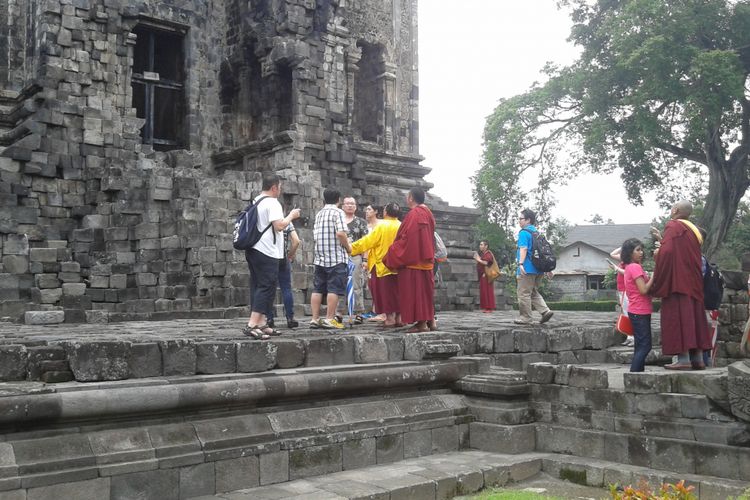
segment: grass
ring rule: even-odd
[[[545,495],[528,491],[514,490],[491,489],[470,497],[465,497],[469,500],[564,500],[564,498]]]

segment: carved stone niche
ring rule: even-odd
[[[750,421],[750,360],[743,360],[732,364],[728,368],[728,395],[731,411],[734,416],[749,423]]]

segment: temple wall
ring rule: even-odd
[[[230,237],[235,216],[259,190],[262,172],[275,171],[283,178],[281,202],[287,210],[297,205],[309,219],[322,205],[322,189],[331,184],[363,205],[403,202],[405,191],[414,186],[431,187],[423,178],[430,170],[419,165],[417,107],[416,2],[270,0],[202,2],[75,2],[18,0],[3,16],[26,14],[32,36],[22,38],[9,31],[0,33],[0,46],[8,50],[23,39],[23,58],[0,69],[5,89],[0,97],[0,251],[0,316],[18,320],[25,311],[62,310],[66,321],[141,319],[160,314],[186,315],[202,309],[225,309],[231,315],[245,314],[249,285],[244,254],[233,250]],[[471,209],[455,209],[436,197],[429,197],[440,229],[453,243],[455,275],[467,277],[469,228],[477,214]],[[303,247],[292,273],[296,304],[301,308],[308,300],[311,282],[312,222],[298,225]],[[436,295],[442,308],[471,308],[477,295],[465,278],[464,285]]]

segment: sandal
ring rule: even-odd
[[[415,326],[414,326],[407,330],[406,329],[406,333],[421,333],[428,332],[430,331],[428,327],[424,327],[422,328]]]
[[[263,331],[262,327],[258,326],[254,326],[246,325],[242,330],[243,335],[250,337],[256,340],[267,340],[271,337]]]
[[[256,327],[261,330],[262,330],[265,335],[270,336],[281,336],[281,332],[275,329],[270,325],[266,324],[266,325]]]
[[[361,315],[356,315],[354,318],[354,324],[360,325],[361,324],[364,322],[364,317]]]

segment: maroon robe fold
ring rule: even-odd
[[[399,311],[403,322],[408,323],[420,321],[430,321],[434,319],[434,304],[433,300],[434,286],[434,277],[432,271],[434,260],[434,242],[435,222],[431,211],[424,205],[418,205],[410,210],[400,226],[394,241],[383,259],[384,264],[389,268],[398,271],[398,281]]]
[[[666,224],[660,248],[656,256],[653,283],[649,293],[654,296],[662,298],[661,311],[662,353],[669,355],[679,354],[694,349],[711,349],[711,340],[703,302],[703,282],[700,243],[692,229],[678,220],[671,220]]]
[[[491,265],[494,260],[493,254],[487,249],[480,257],[480,259],[488,263],[485,265],[477,262],[477,272],[479,280],[480,294],[480,308],[483,310],[494,310],[496,307],[494,289],[494,284],[485,278],[485,271],[487,266]]]

